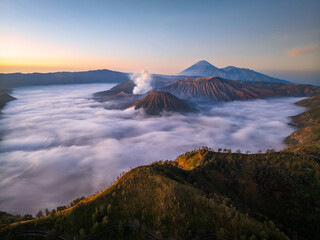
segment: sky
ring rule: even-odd
[[[218,67],[234,66],[248,68],[275,76],[290,80],[316,81],[320,79],[320,0],[285,0],[281,1],[249,0],[238,1],[220,0],[184,1],[180,0],[160,1],[147,0],[143,1],[73,0],[57,0],[53,1],[35,0],[0,0],[0,73],[19,72],[36,72],[71,71],[98,69],[109,69],[130,72],[138,72],[144,68],[152,73],[176,74],[199,60],[206,60]]]

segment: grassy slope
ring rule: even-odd
[[[302,100],[296,103],[299,105],[307,108],[308,110],[301,114],[297,115],[292,118],[292,124],[300,129],[291,134],[291,135],[284,140],[290,146],[289,150],[295,152],[301,152],[314,155],[320,157],[320,95],[317,96],[313,97]]]
[[[94,239],[143,239],[147,236],[141,232],[127,230],[124,226],[128,224],[150,232],[163,239],[194,239],[209,233],[214,233],[221,239],[279,239],[287,239],[286,235],[294,238],[298,236],[302,239],[313,239],[320,234],[320,204],[320,166],[311,158],[307,156],[298,156],[293,153],[274,153],[249,155],[237,153],[217,153],[204,149],[186,153],[173,162],[160,162],[136,168],[122,176],[113,186],[98,194],[88,198],[71,208],[44,218],[9,225],[2,228],[0,239],[7,239],[26,230],[53,230],[69,239],[77,239],[88,234]],[[103,233],[108,226],[119,225],[119,229]]]

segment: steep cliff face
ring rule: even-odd
[[[167,91],[173,94],[178,97],[185,98],[205,98],[210,99],[216,101],[227,101],[240,100],[253,99],[262,97],[266,97],[271,95],[271,91],[261,89],[251,86],[245,84],[240,82],[232,81],[216,77],[211,78],[202,78],[182,80],[161,89],[163,91]]]
[[[131,106],[134,106],[136,110],[137,109],[143,108],[146,113],[150,115],[158,115],[162,112],[164,111],[171,112],[187,112],[192,111],[192,107],[190,105],[171,94],[167,92],[156,91],[150,93],[145,97]]]
[[[14,97],[10,95],[11,91],[11,89],[0,89],[0,112],[1,114],[1,110],[7,103],[11,101],[16,100],[16,98],[14,98]]]
[[[255,83],[235,81],[214,77],[209,78],[201,77],[202,78],[180,80],[175,83],[160,89],[162,91],[167,91],[180,98],[201,98],[213,100],[218,102],[221,101],[247,100],[251,99],[286,96],[314,96],[320,94],[320,87],[309,85],[278,84],[278,83]]]
[[[263,89],[267,89],[272,90],[272,92],[273,96],[277,97],[278,96],[283,96],[302,97],[310,97],[315,96],[320,94],[320,87],[307,84],[285,84],[277,83],[257,82],[243,82],[246,84],[255,87]]]

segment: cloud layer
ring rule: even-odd
[[[20,99],[9,103],[0,119],[0,126],[3,140],[0,144],[0,210],[16,213],[36,213],[39,209],[52,208],[66,204],[76,197],[88,195],[105,188],[124,170],[163,159],[174,159],[180,154],[203,145],[215,148],[228,148],[255,151],[271,148],[279,149],[283,148],[282,140],[294,130],[288,125],[289,116],[301,113],[303,109],[293,104],[298,98],[288,98],[225,103],[212,106],[204,113],[186,115],[170,114],[160,117],[145,117],[143,111],[136,111],[132,108],[124,111],[104,109],[102,104],[89,99],[92,93],[110,88],[107,84],[32,87],[15,89],[14,96]]]

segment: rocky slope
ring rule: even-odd
[[[169,92],[178,97],[183,99],[190,98],[200,98],[208,99],[219,102],[220,101],[225,101],[244,100],[270,97],[291,96],[312,96],[320,94],[320,87],[309,85],[278,84],[261,82],[256,84],[254,83],[228,80],[217,77],[213,77],[209,78],[201,77],[202,78],[180,80],[173,84],[160,88],[160,90]]]
[[[136,85],[135,84],[132,80],[127,80],[113,87],[109,90],[98,92],[94,94],[94,97],[99,98],[102,100],[112,100],[116,99],[123,98],[128,95],[132,95],[133,94],[133,90]]]
[[[190,105],[171,94],[167,92],[156,91],[150,93],[142,99],[135,103],[131,105],[135,107],[135,109],[140,109],[140,108],[144,109],[145,113],[149,115],[158,115],[164,111],[169,112],[189,112],[193,110],[191,106]]]
[[[260,81],[269,82],[286,83],[290,83],[287,81],[271,77],[254,71],[249,69],[243,68],[239,68],[231,66],[224,68],[218,68],[206,61],[203,60],[196,63],[195,64],[179,73],[181,75],[205,77],[214,77],[214,76],[232,80],[249,81]]]
[[[320,87],[307,84],[286,84],[276,83],[256,82],[245,82],[245,84],[259,88],[272,90],[274,95],[277,96],[282,96],[303,97],[308,97],[315,96],[319,94],[320,94],[320,90],[319,92]]]
[[[93,98],[98,101],[103,102],[108,102],[106,106],[104,106],[108,109],[125,109],[129,107],[135,102],[141,99],[144,95],[137,94],[133,94],[133,90],[136,85],[135,84],[132,80],[127,80],[115,86],[109,90],[98,92],[93,95]]]

